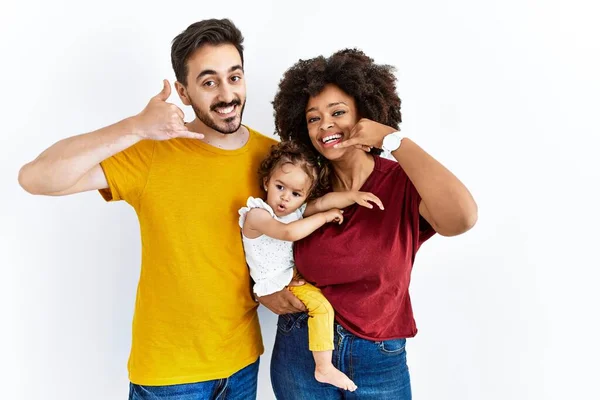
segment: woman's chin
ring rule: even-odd
[[[334,161],[341,160],[347,157],[352,155],[356,151],[363,151],[355,148],[351,147],[350,148],[338,149],[337,148],[319,149],[320,154],[325,158],[330,161]]]

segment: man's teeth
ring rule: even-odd
[[[324,138],[322,138],[322,142],[326,144],[330,142],[334,141],[342,137],[342,135],[338,134],[334,134],[336,135],[331,135]]]
[[[217,112],[223,114],[227,114],[232,112],[234,108],[234,105],[233,105],[226,108],[224,108],[216,109]]]

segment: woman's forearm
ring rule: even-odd
[[[420,208],[421,213],[441,235],[450,236],[461,234],[472,228],[477,219],[477,206],[470,192],[460,180],[439,162],[410,139],[404,138],[400,147],[392,153],[404,170],[420,195],[422,200]]]

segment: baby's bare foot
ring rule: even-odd
[[[324,366],[319,366],[315,371],[315,377],[317,381],[324,383],[330,384],[340,388],[346,390],[353,392],[357,389],[357,387],[352,380],[348,378],[345,374],[334,367],[332,363]]]

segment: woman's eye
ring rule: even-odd
[[[337,111],[333,113],[333,116],[339,116],[345,114],[345,111],[341,110],[339,111]]]

